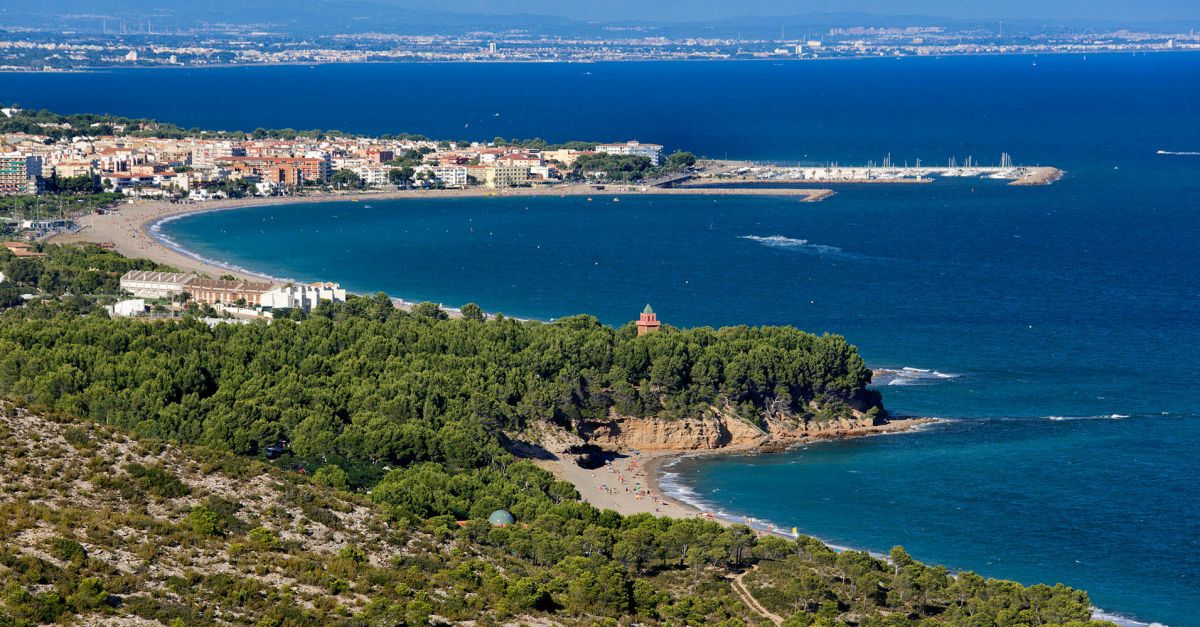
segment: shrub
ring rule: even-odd
[[[190,493],[189,487],[172,474],[159,467],[149,467],[134,463],[126,466],[125,470],[143,490],[161,498],[175,498],[184,496]]]
[[[339,552],[339,557],[352,561],[359,564],[365,563],[367,559],[366,553],[359,547],[353,545],[349,545],[342,548]]]
[[[273,550],[280,548],[281,544],[277,535],[269,529],[263,527],[259,527],[250,531],[248,535],[250,542],[260,549]]]
[[[80,428],[68,428],[63,432],[63,436],[66,441],[77,449],[83,449],[88,448],[91,442],[90,438],[86,432]]]
[[[349,487],[349,479],[347,474],[341,467],[334,464],[329,464],[318,469],[313,475],[313,481],[318,484],[341,490],[347,490]]]
[[[99,607],[107,601],[108,593],[99,579],[94,577],[89,577],[81,580],[74,594],[70,596],[70,601],[78,611],[83,612]]]
[[[60,537],[50,541],[49,551],[54,557],[67,562],[84,561],[87,557],[87,553],[83,546],[76,541]]]
[[[186,518],[188,525],[194,533],[205,536],[214,536],[223,534],[223,528],[221,517],[214,511],[203,505],[199,505],[192,508]]]

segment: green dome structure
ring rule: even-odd
[[[489,523],[493,526],[506,526],[515,524],[515,519],[512,514],[505,510],[501,509],[493,512],[488,518]]]

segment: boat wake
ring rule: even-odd
[[[901,386],[922,385],[930,385],[958,378],[960,375],[952,373],[944,373],[936,370],[907,367],[897,369],[881,368],[873,370],[873,383],[877,385]]]
[[[1159,150],[1155,153],[1159,155],[1178,156],[1200,156],[1200,151],[1173,151]]]
[[[739,238],[749,240],[768,247],[825,256],[858,257],[852,253],[848,253],[836,246],[811,243],[807,240],[787,237],[780,235],[765,236],[745,235]]]
[[[1115,414],[1085,416],[1049,416],[1043,417],[1047,420],[1059,422],[1064,421],[1093,420],[1119,420],[1132,417],[1130,415],[1113,413]]]

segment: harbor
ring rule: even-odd
[[[693,186],[705,186],[733,184],[856,184],[871,183],[916,184],[931,183],[940,178],[972,178],[1008,181],[1009,186],[1047,185],[1061,179],[1063,171],[1053,166],[1027,166],[1014,164],[1010,155],[1003,153],[997,165],[982,165],[969,157],[960,163],[954,158],[950,158],[945,166],[929,166],[917,160],[914,165],[893,163],[890,154],[880,163],[869,162],[865,165],[845,165],[837,164],[787,166],[764,164],[738,164],[701,173],[682,184]]]

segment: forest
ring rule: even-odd
[[[460,525],[452,515],[407,522],[393,519],[387,494],[363,498],[320,477],[287,472],[243,456],[170,443],[60,414],[31,412],[0,403],[0,625],[107,624],[115,618],[172,626],[231,624],[268,627],[332,625],[352,627],[455,624],[686,625],[741,626],[772,623],[763,610],[789,626],[946,624],[990,626],[1093,625],[1087,593],[1062,586],[1027,586],[921,564],[896,547],[887,561],[859,551],[835,552],[812,538],[786,539],[705,520],[623,516],[582,503],[573,489],[524,462],[509,465],[493,482],[509,484],[478,505],[480,512],[521,492],[540,495],[515,511],[519,524],[496,528],[476,513]],[[749,593],[764,609],[752,609],[741,595]]]
[[[3,488],[0,492],[0,622],[29,625],[83,616],[132,615],[166,624],[353,625],[423,625],[474,619],[486,624],[544,618],[571,624],[755,624],[765,619],[735,596],[730,578],[788,625],[905,625],[924,621],[961,625],[1086,625],[1092,613],[1086,593],[1061,586],[1026,586],[923,565],[896,548],[887,561],[859,551],[835,552],[815,539],[762,536],[745,526],[600,511],[582,500],[575,488],[509,451],[510,439],[537,423],[569,428],[613,412],[671,420],[728,406],[750,421],[777,410],[818,421],[860,409],[884,411],[858,352],[842,336],[817,336],[787,327],[672,328],[639,338],[632,324],[613,329],[586,315],[546,323],[484,316],[473,305],[457,320],[429,303],[404,313],[383,294],[323,305],[309,315],[244,325],[203,323],[189,316],[167,321],[110,320],[98,305],[117,296],[114,278],[127,268],[154,265],[90,247],[44,247],[49,256],[22,260],[0,251],[0,266],[21,289],[44,297],[0,311],[0,394],[22,410],[0,403]],[[494,527],[487,518],[497,508],[510,511],[518,524]],[[268,461],[265,450],[282,442],[288,453]],[[116,568],[111,561],[128,553],[135,567]],[[171,574],[147,567],[176,562]],[[44,542],[31,529],[55,529]]]

